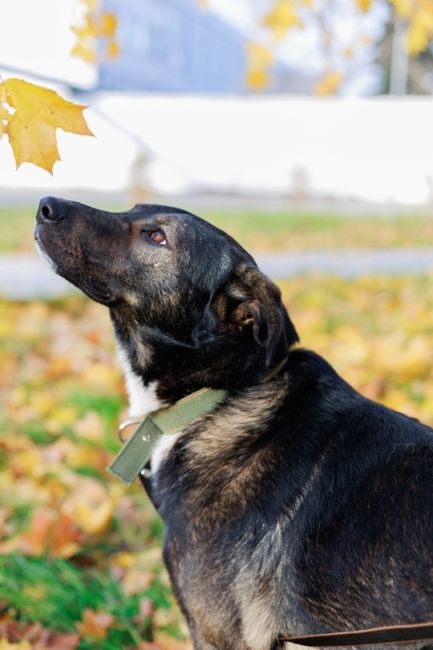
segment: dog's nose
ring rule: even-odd
[[[41,221],[59,221],[66,216],[66,202],[61,200],[54,197],[44,197],[40,202],[37,215]]]

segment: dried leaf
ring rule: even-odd
[[[105,612],[99,612],[86,608],[83,613],[83,617],[82,621],[76,624],[77,629],[82,636],[93,639],[99,639],[101,640],[106,638],[108,629],[115,621],[114,616]]]
[[[54,557],[67,558],[75,554],[79,549],[79,543],[81,539],[81,535],[73,521],[67,514],[63,513],[58,514],[52,511],[46,510],[37,510],[32,517],[28,531],[16,540],[16,548],[26,553],[37,555],[48,553]]]
[[[0,139],[6,131],[8,121],[10,117],[9,113],[6,109],[6,90],[4,85],[0,83]]]

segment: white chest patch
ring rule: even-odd
[[[134,418],[143,417],[152,411],[161,408],[162,404],[157,397],[156,392],[157,382],[152,382],[145,387],[142,380],[132,369],[128,358],[125,352],[119,344],[118,346],[118,352],[125,378],[126,389],[129,401],[129,417]]]
[[[125,378],[126,389],[129,401],[129,417],[134,418],[143,418],[149,413],[162,407],[163,405],[156,395],[157,381],[152,382],[145,387],[141,379],[132,369],[128,357],[120,345],[118,345],[118,352]],[[174,434],[164,434],[157,443],[152,453],[151,462],[151,466],[152,474],[156,474],[160,465],[182,432]]]
[[[167,456],[177,440],[183,432],[173,434],[165,434],[160,438],[158,442],[155,446],[152,453],[151,462],[151,466],[152,474],[156,474],[161,464]]]

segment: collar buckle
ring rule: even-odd
[[[124,431],[130,427],[134,425],[138,425],[142,423],[143,419],[144,418],[140,418],[136,417],[134,418],[129,418],[121,423],[118,428],[118,436],[121,441],[121,442],[125,443],[126,442],[128,438],[124,435]]]

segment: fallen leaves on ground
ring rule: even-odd
[[[139,486],[125,488],[104,470],[119,446],[116,431],[126,404],[120,369],[116,361],[111,327],[106,309],[78,295],[60,301],[19,303],[0,301],[0,583],[0,649],[103,650],[137,648],[144,650],[185,650],[190,646],[171,592],[167,574],[162,567],[160,546],[162,525]],[[348,280],[326,277],[306,277],[280,282],[284,299],[301,336],[302,344],[323,354],[342,376],[367,396],[433,424],[433,305],[432,276],[406,276],[402,277],[368,277]]]
[[[79,296],[59,301],[19,303],[0,301],[0,457],[0,634],[11,647],[59,650],[111,650],[115,648],[139,648],[142,642],[163,650],[169,645],[155,642],[155,635],[160,632],[167,633],[175,650],[187,650],[186,631],[170,591],[168,578],[162,566],[160,546],[162,526],[140,487],[126,488],[108,474],[105,469],[120,445],[117,436],[117,426],[126,406],[122,376],[116,360],[109,316],[105,309]]]

